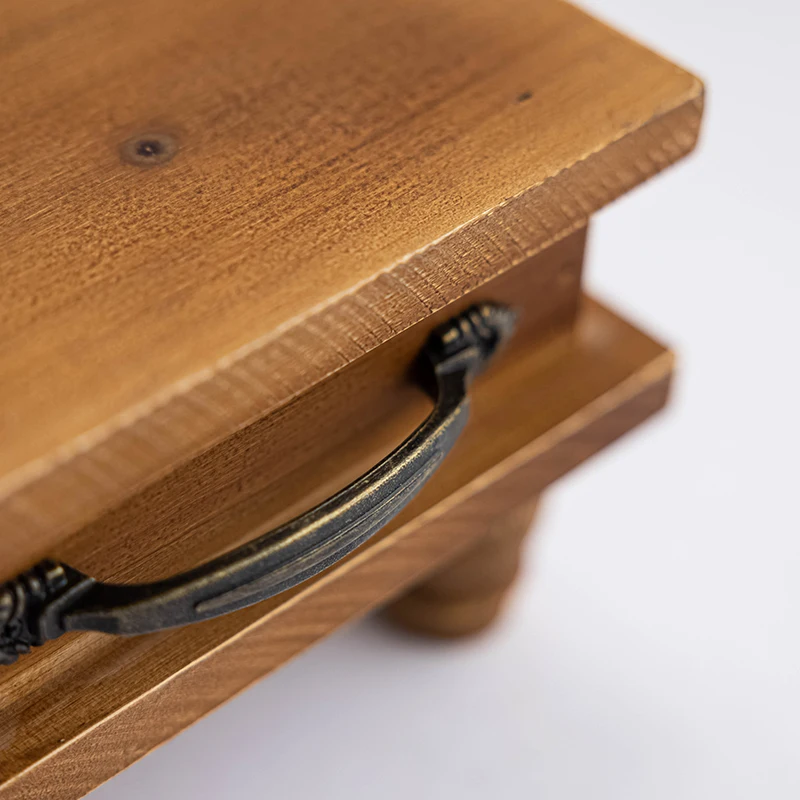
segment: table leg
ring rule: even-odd
[[[538,503],[538,497],[534,497],[497,518],[490,524],[484,537],[392,603],[387,609],[387,614],[392,621],[412,631],[429,635],[449,638],[475,634],[490,625],[498,615],[518,573],[522,544],[531,527]]]

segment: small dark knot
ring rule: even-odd
[[[171,160],[177,152],[178,148],[177,140],[171,135],[164,133],[146,133],[127,140],[121,145],[120,152],[123,161],[136,166],[147,168],[163,164]]]

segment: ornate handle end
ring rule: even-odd
[[[492,303],[483,303],[471,307],[451,320],[434,330],[428,342],[426,349],[427,355],[435,365],[455,354],[472,349],[477,357],[476,371],[485,366],[500,346],[512,335],[517,319],[517,313],[509,307]]]

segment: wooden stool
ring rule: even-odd
[[[322,0],[137,3],[6,0],[0,78],[3,102],[0,305],[0,800],[75,800],[339,626],[378,607],[407,628],[443,637],[475,633],[490,624],[506,601],[538,498],[551,483],[656,412],[666,402],[673,364],[670,351],[582,292],[588,221],[599,209],[692,151],[699,131],[704,89],[695,77],[559,0],[444,0],[437,2]]]

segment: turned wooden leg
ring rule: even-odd
[[[500,516],[487,526],[487,532],[479,541],[390,605],[386,611],[391,620],[413,631],[438,637],[458,637],[478,633],[494,621],[499,612],[519,570],[521,547],[535,514],[538,498],[533,499]]]

